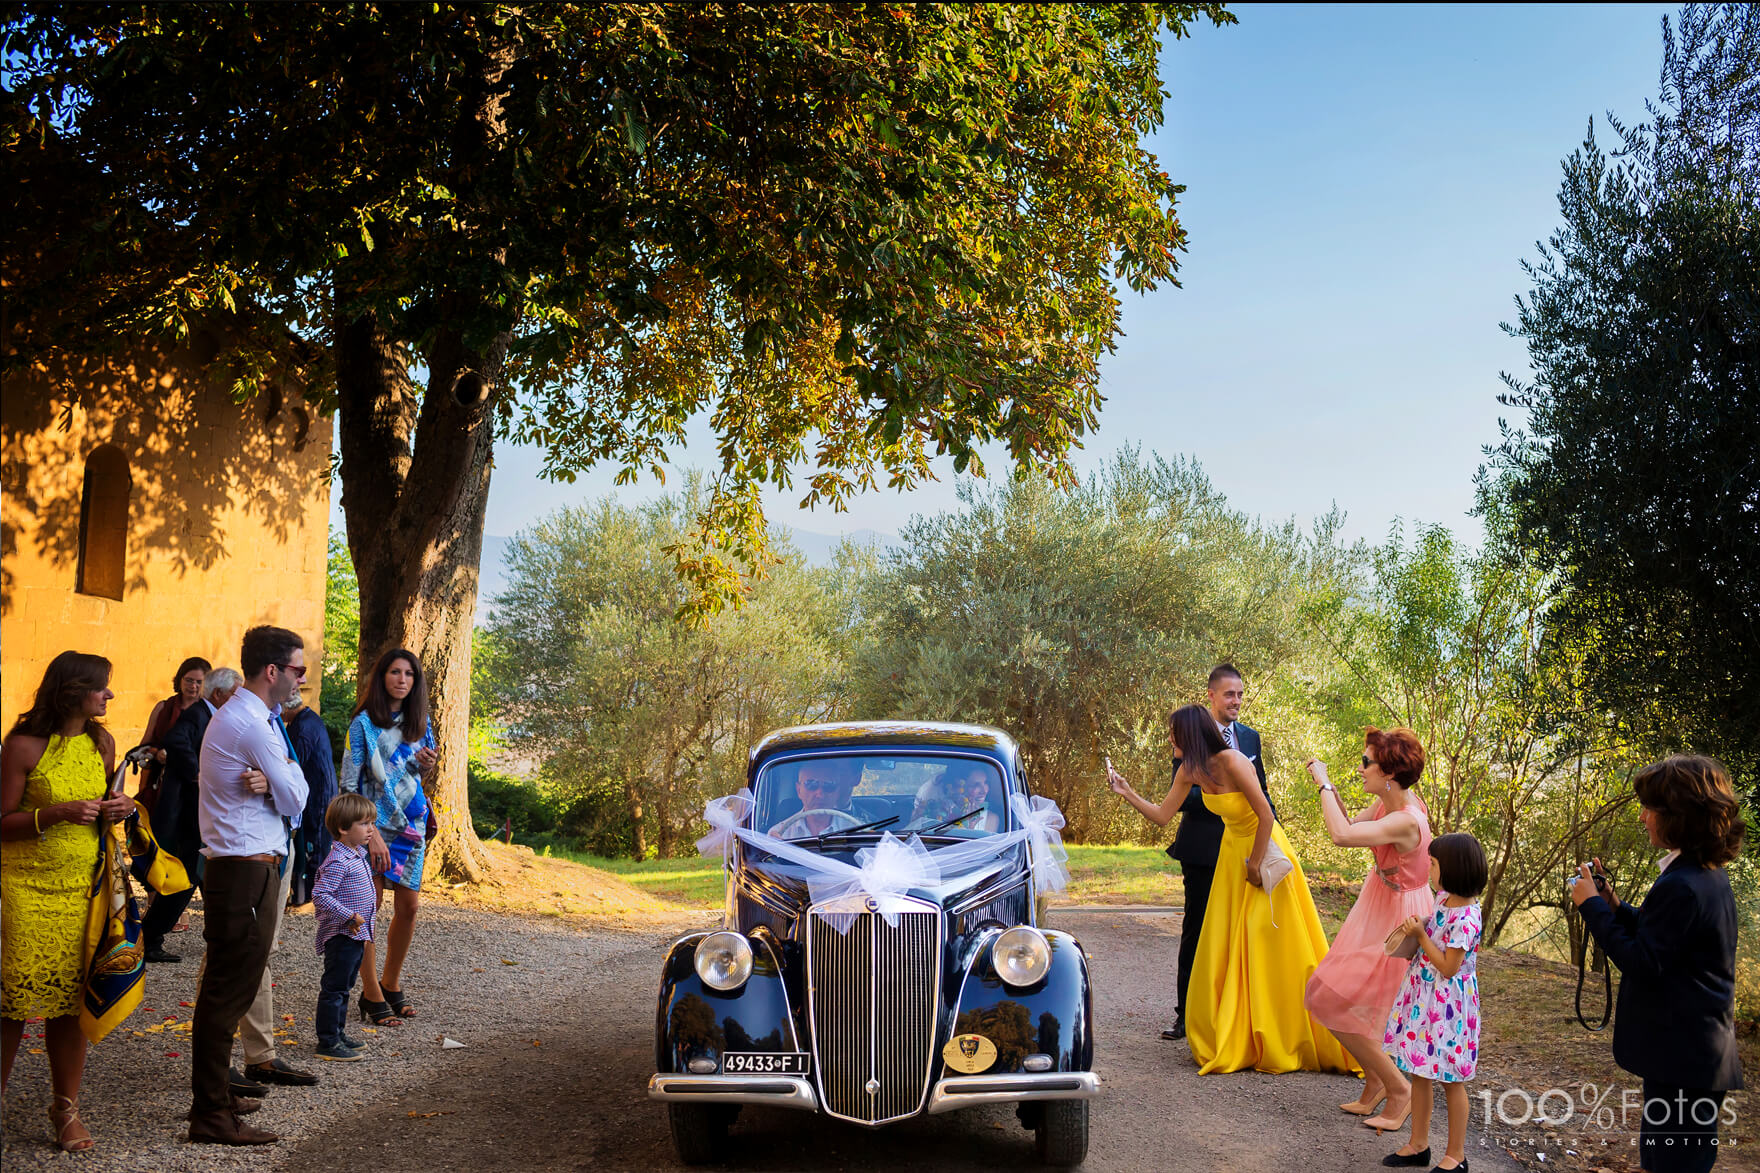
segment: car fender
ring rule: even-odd
[[[989,1039],[996,1049],[995,1062],[985,1071],[1008,1073],[1023,1071],[1022,1060],[1033,1052],[1051,1055],[1056,1071],[1091,1071],[1093,1054],[1091,984],[1085,955],[1074,935],[1041,928],[1051,948],[1051,964],[1045,976],[1033,986],[1017,989],[1007,986],[996,973],[990,957],[999,933],[994,933],[974,955],[964,978],[950,1036],[973,1034]],[[944,1064],[942,1075],[965,1074]]]
[[[705,984],[696,973],[694,961],[697,945],[708,935],[705,931],[680,938],[671,948],[663,965],[657,1008],[656,1031],[656,1071],[663,1074],[687,1074],[691,1058],[713,1058],[719,1067],[723,1051],[792,1052],[804,1050],[798,1039],[778,959],[770,942],[761,936],[748,937],[753,950],[753,973],[746,983],[734,991],[718,991]]]

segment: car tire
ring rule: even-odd
[[[668,1105],[670,1126],[675,1150],[680,1160],[687,1165],[702,1165],[726,1160],[728,1130],[739,1114],[739,1105],[685,1104],[673,1103]]]
[[[1087,1100],[1043,1101],[1035,1128],[1035,1147],[1040,1164],[1062,1168],[1077,1165],[1085,1159],[1089,1141],[1089,1105]]]

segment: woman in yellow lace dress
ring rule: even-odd
[[[1117,772],[1109,773],[1110,786],[1155,824],[1167,824],[1195,785],[1201,789],[1205,806],[1224,821],[1224,833],[1188,992],[1187,1038],[1201,1075],[1250,1069],[1273,1073],[1301,1070],[1352,1072],[1356,1067],[1336,1037],[1310,1017],[1303,1003],[1308,977],[1327,952],[1327,943],[1302,870],[1281,827],[1276,824],[1249,760],[1223,742],[1214,720],[1203,706],[1189,705],[1170,717],[1170,736],[1182,761],[1169,794],[1159,806],[1141,798]]]
[[[68,1152],[90,1148],[93,1142],[77,1111],[87,1043],[78,1025],[88,893],[98,859],[100,818],[123,818],[132,808],[131,798],[104,798],[114,762],[114,741],[98,722],[109,701],[110,662],[98,656],[66,651],[50,662],[31,709],[21,715],[0,749],[0,893],[0,1043],[4,1043],[0,1083],[9,1079],[26,1018],[43,1017],[53,1093],[50,1115],[57,1145]]]

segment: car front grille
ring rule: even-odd
[[[927,1090],[934,1041],[941,947],[941,915],[934,905],[912,899],[893,925],[868,907],[865,897],[852,897],[815,906],[809,913],[807,961],[816,1076],[824,1108],[831,1115],[871,1125],[912,1115],[921,1110]],[[840,934],[827,917],[838,914],[855,916],[847,933]]]

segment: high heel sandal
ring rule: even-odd
[[[361,1022],[371,1022],[374,1026],[387,1027],[398,1027],[402,1025],[400,1018],[387,1001],[371,1001],[362,994],[358,1000]]]
[[[1411,1114],[1411,1103],[1409,1099],[1405,1109],[1397,1119],[1386,1116],[1376,1116],[1363,1119],[1364,1126],[1375,1129],[1378,1135],[1388,1131],[1397,1131],[1404,1128]]]
[[[1387,1092],[1383,1091],[1378,1093],[1372,1098],[1361,1096],[1356,1100],[1339,1105],[1341,1112],[1361,1117],[1368,1117],[1374,1115],[1378,1108],[1387,1098]]]
[[[55,1143],[61,1151],[72,1153],[88,1150],[94,1146],[95,1141],[80,1119],[77,1099],[56,1094],[49,1109],[50,1122],[55,1129]]]
[[[400,1018],[412,1018],[417,1017],[417,1011],[408,1001],[401,989],[393,990],[382,986],[381,990],[391,1010]]]

